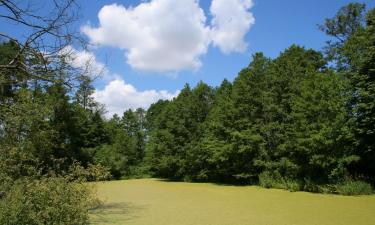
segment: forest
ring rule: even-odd
[[[72,34],[65,34],[65,27],[70,25],[72,1],[66,1],[66,5],[56,5],[57,20],[41,20],[38,26],[28,21],[30,14],[20,8],[12,1],[4,0],[0,4],[12,18],[23,24],[32,26],[35,30],[25,42],[1,34],[0,57],[0,224],[88,224],[87,211],[100,203],[91,188],[84,184],[89,181],[151,177],[190,182],[208,182],[241,185],[259,185],[266,188],[277,188],[289,190],[349,195],[372,194],[375,180],[375,9],[366,9],[364,4],[352,3],[342,7],[332,18],[328,18],[318,29],[327,35],[327,43],[323,50],[308,49],[302,46],[292,45],[279,54],[277,58],[270,58],[260,52],[253,55],[248,66],[240,70],[234,81],[224,80],[219,87],[211,87],[202,81],[192,87],[187,83],[181,90],[178,96],[171,100],[160,100],[146,109],[127,109],[122,116],[116,114],[107,120],[105,107],[94,100],[93,77],[69,64],[69,55],[60,52],[72,39]],[[60,40],[59,45],[47,51],[43,35]],[[37,22],[41,18],[33,17],[32,21]]]

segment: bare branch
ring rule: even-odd
[[[32,0],[27,0],[27,3],[23,2],[17,2],[14,0],[0,0],[0,8],[6,9],[0,16],[0,20],[15,22],[19,26],[25,27],[25,31],[24,38],[20,39],[15,35],[4,33],[0,33],[0,37],[13,41],[19,46],[19,50],[8,63],[0,66],[0,71],[6,69],[18,69],[31,77],[45,81],[53,82],[55,80],[46,77],[47,71],[58,71],[62,69],[73,69],[61,64],[66,64],[62,59],[61,51],[66,47],[76,42],[80,44],[85,44],[85,40],[77,33],[73,32],[69,29],[71,25],[77,18],[76,10],[79,8],[75,0],[51,0],[53,9],[50,15],[44,16],[32,5]],[[31,65],[26,65],[21,59],[21,55],[23,60],[33,59],[38,62],[39,66],[38,71]],[[67,82],[72,82],[73,78],[67,78]]]

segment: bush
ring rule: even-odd
[[[302,190],[301,189],[301,183],[295,180],[283,178],[278,172],[269,172],[267,171],[262,173],[258,176],[259,180],[259,185],[265,188],[270,188],[285,189],[293,192]]]
[[[74,162],[70,167],[68,172],[66,176],[69,180],[74,181],[78,181],[76,180],[83,181],[103,181],[110,180],[111,178],[111,174],[109,168],[105,167],[100,164],[95,164],[97,165],[90,164],[85,168],[78,162]]]
[[[130,165],[128,174],[123,176],[122,178],[125,179],[134,179],[149,178],[151,177],[150,173],[150,169],[148,165],[144,163],[142,163],[136,166],[131,166]]]
[[[346,195],[369,195],[373,193],[373,190],[370,184],[367,183],[362,181],[349,181],[345,182],[336,186],[336,189],[339,194]]]
[[[322,185],[317,185],[318,189],[318,193],[331,194],[335,194],[337,193],[336,189],[336,185],[332,184],[326,184]]]
[[[318,184],[314,183],[311,179],[307,178],[305,178],[304,181],[303,190],[309,192],[318,193],[322,193],[329,194],[336,193],[336,186],[333,184]]]
[[[84,183],[70,182],[66,178],[56,177],[49,177],[37,180],[31,179],[24,179],[16,181],[12,186],[0,199],[0,224],[15,225],[39,225],[43,224],[48,225],[84,225],[89,224],[88,210],[99,204],[95,198],[93,192],[92,187]]]
[[[293,180],[285,180],[284,182],[287,190],[291,191],[292,192],[300,191],[301,190],[301,186],[300,182]]]
[[[259,185],[265,188],[276,188],[285,189],[285,186],[283,180],[281,176],[278,172],[274,172],[272,173],[268,171],[264,172],[263,172],[258,176],[259,180]]]
[[[316,193],[320,193],[320,189],[318,185],[315,184],[312,180],[308,178],[304,178],[304,182],[303,189],[304,191]]]

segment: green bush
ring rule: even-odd
[[[149,169],[150,171],[149,165],[145,164],[146,163],[142,163],[139,165],[135,166],[131,166],[130,165],[128,174],[123,176],[122,179],[134,179],[149,178],[151,177],[150,173]]]
[[[339,194],[346,195],[369,195],[373,193],[373,190],[370,184],[367,183],[362,181],[348,181],[341,184],[337,185],[336,184],[336,189]]]
[[[316,193],[320,193],[320,191],[319,186],[314,183],[314,182],[310,180],[312,179],[306,178],[304,180],[303,189],[304,191]]]
[[[268,171],[264,172],[263,172],[258,176],[259,180],[259,185],[265,188],[273,188],[286,189],[285,183],[284,182],[281,176],[278,172],[274,172],[272,173]]]
[[[73,182],[69,182],[68,179],[59,177],[49,177],[37,180],[31,179],[24,179],[16,181],[4,195],[0,197],[0,224],[14,225],[84,225],[89,224],[88,210],[99,203],[94,196],[92,187],[85,183]]]
[[[85,168],[78,162],[74,162],[70,167],[68,172],[65,177],[72,181],[78,181],[76,180],[83,181],[103,181],[110,180],[111,178],[111,174],[109,168],[101,165],[102,164],[98,164],[92,165],[94,164],[88,164],[87,168]]]
[[[308,192],[319,193],[323,193],[328,194],[337,193],[336,189],[336,185],[332,184],[318,184],[314,182],[307,178],[305,178],[304,181],[303,190]]]
[[[87,180],[98,180],[104,178],[108,175],[108,171],[103,167],[96,165],[89,165],[88,168],[84,168],[78,163],[74,163],[68,171],[49,171],[43,175],[37,172],[25,172],[24,168],[34,168],[26,171],[40,171],[31,165],[28,167],[26,163],[10,164],[15,159],[3,159],[0,163],[0,224],[9,225],[80,225],[89,224],[88,211],[100,203],[95,197],[94,185],[86,183]]]
[[[335,194],[337,193],[336,186],[337,185],[331,184],[326,184],[322,185],[317,185],[318,189],[318,193],[331,194]]]
[[[259,180],[259,185],[265,188],[270,188],[285,189],[293,192],[301,190],[301,186],[300,182],[296,181],[297,180],[283,178],[278,172],[273,172],[265,171],[267,172],[263,172],[258,176]]]
[[[288,190],[292,192],[300,191],[301,190],[301,186],[300,182],[299,182],[295,180],[290,180],[286,179],[288,180],[284,180],[285,185],[287,190]]]

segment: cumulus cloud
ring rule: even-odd
[[[252,5],[252,0],[212,0],[211,12],[213,16],[210,26],[206,24],[206,17],[203,10],[199,5],[197,0],[153,0],[141,3],[135,7],[127,7],[118,4],[106,5],[98,12],[99,26],[95,27],[87,25],[81,29],[90,39],[94,44],[116,47],[124,50],[127,63],[137,70],[156,72],[176,72],[182,70],[197,70],[201,65],[200,56],[206,54],[209,44],[213,43],[226,53],[243,51],[247,48],[243,37],[254,22],[252,14],[248,11]]]
[[[199,56],[206,53],[209,42],[208,35],[209,31],[205,25],[206,18],[203,11],[195,0],[152,0],[154,1],[142,3],[133,8],[127,8],[121,5],[115,4],[104,6],[98,14],[100,25],[97,29],[90,26],[83,26],[83,32],[88,35],[93,43],[117,47],[126,50],[126,54],[127,62],[135,69],[147,71],[166,72],[177,71],[183,69],[195,69],[199,68],[201,64]]]
[[[211,24],[212,28],[211,33],[212,40],[214,45],[219,47],[224,53],[237,52],[243,52],[247,49],[247,44],[244,40],[244,37],[250,28],[255,22],[255,19],[253,15],[249,10],[253,5],[252,0],[213,0],[211,4],[210,11],[213,17]]]
[[[174,92],[176,93],[171,93],[165,90],[158,91],[152,90],[139,91],[132,85],[127,83],[123,80],[120,77],[108,83],[102,90],[96,90],[93,95],[94,99],[98,102],[105,104],[107,112],[106,116],[110,117],[116,113],[121,116],[126,109],[147,108],[153,103],[161,99],[171,99],[178,95],[179,91]]]

